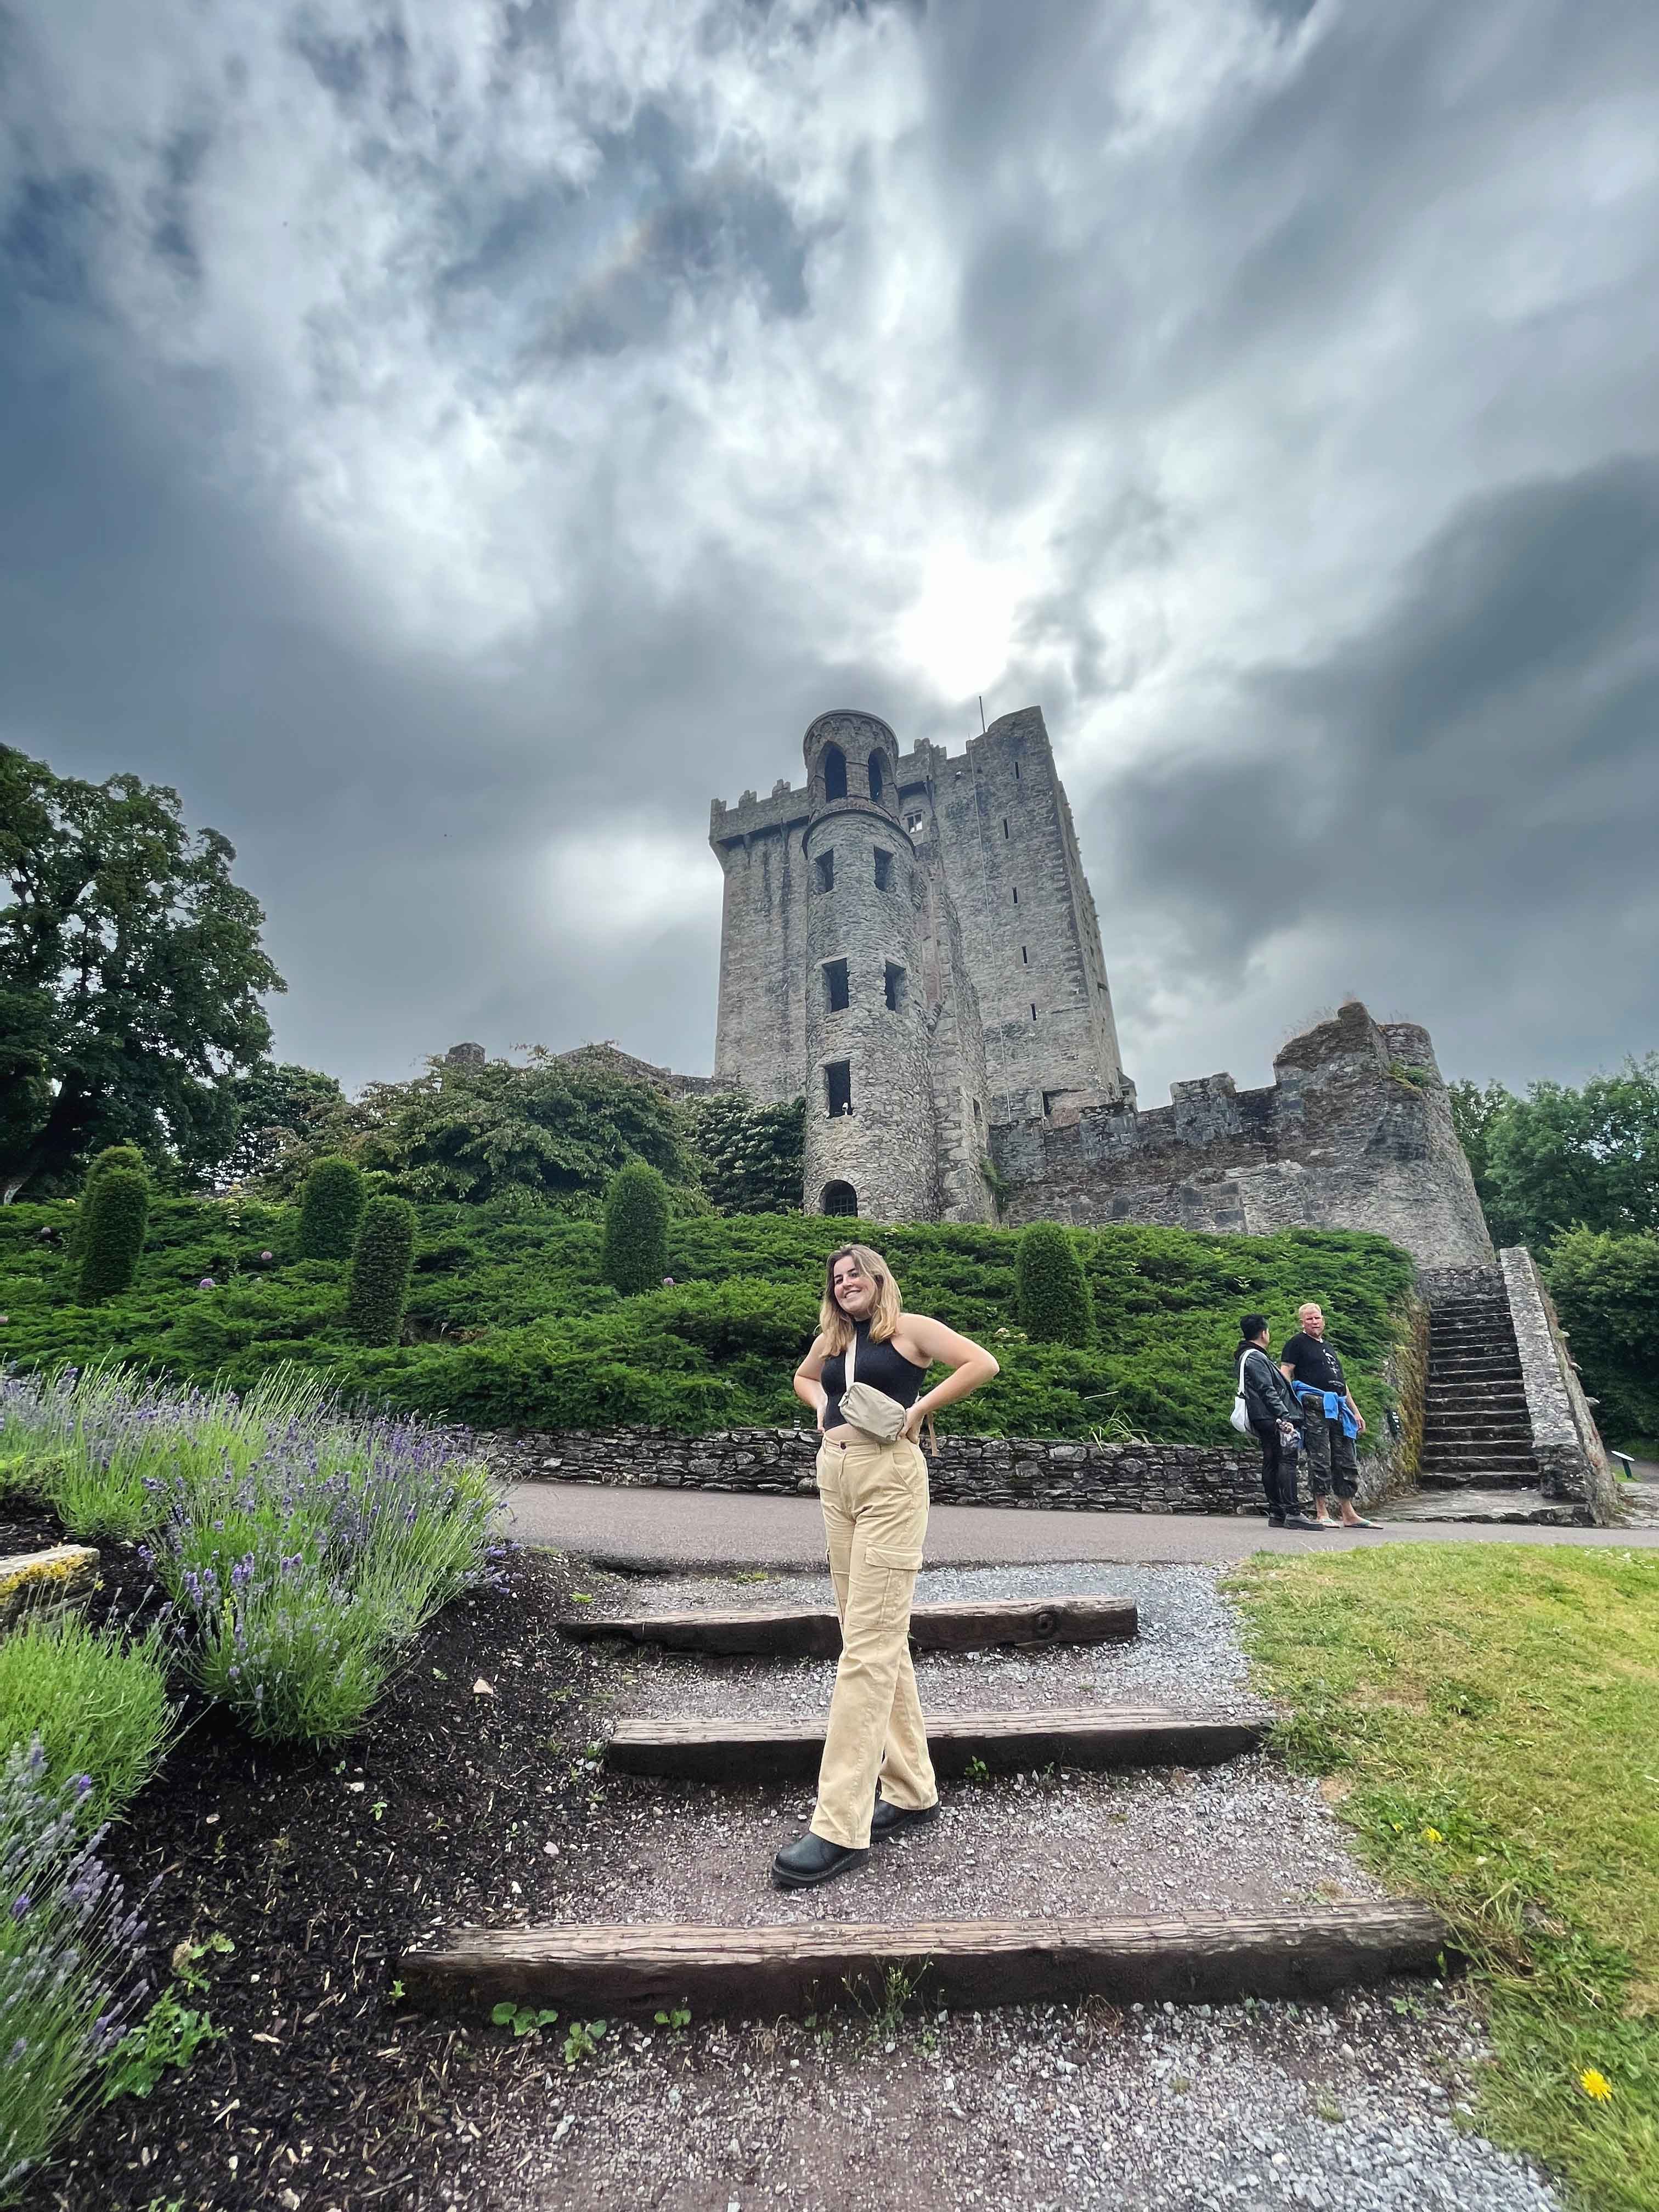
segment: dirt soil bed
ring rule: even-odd
[[[108,1840],[105,1854],[136,1897],[148,1889],[148,1966],[159,1988],[175,1945],[216,1933],[230,1939],[204,2002],[226,2039],[201,2050],[187,2074],[171,2070],[146,2100],[123,2100],[96,2116],[67,2159],[33,2179],[25,2212],[117,2212],[125,2207],[173,2212],[424,2204],[463,2167],[472,2138],[457,2124],[453,2027],[409,2015],[392,1997],[392,1960],[423,1931],[446,1922],[520,1917],[532,1882],[540,1913],[570,1909],[562,1868],[575,1864],[590,1817],[588,1683],[603,1665],[556,1633],[570,1579],[562,1560],[518,1553],[506,1560],[500,1585],[455,1604],[433,1623],[361,1741],[323,1754],[258,1747],[199,1700],[187,1706],[187,1732]],[[157,1600],[132,1550],[104,1547],[103,1583],[89,1617],[143,1615]],[[58,1541],[55,1523],[9,1503],[0,1523],[0,1553]]]

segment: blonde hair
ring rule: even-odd
[[[820,1308],[819,1327],[828,1357],[842,1353],[854,1339],[854,1325],[837,1304],[834,1292],[834,1274],[836,1263],[849,1257],[856,1261],[860,1271],[875,1284],[877,1294],[869,1321],[871,1340],[880,1342],[891,1339],[899,1323],[902,1307],[899,1286],[881,1255],[870,1247],[855,1243],[839,1248],[827,1257],[825,1271],[825,1287]]]

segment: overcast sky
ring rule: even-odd
[[[1153,1104],[1170,1079],[1225,1068],[1255,1084],[1286,1036],[1346,994],[1431,1025],[1447,1073],[1574,1079],[1659,1042],[1659,9],[1650,0],[150,0],[0,1],[0,738],[80,775],[137,770],[232,838],[289,991],[273,1003],[279,1054],[359,1081],[403,1075],[456,1039],[562,1048],[595,1036],[690,1072],[711,1066],[720,876],[706,845],[708,799],[798,776],[805,723],[840,704],[958,750],[987,714],[1040,703],[1062,762],[1099,910],[1127,1067]]]

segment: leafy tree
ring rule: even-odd
[[[302,1194],[298,1243],[301,1257],[313,1259],[343,1259],[351,1254],[365,1204],[367,1188],[362,1172],[352,1161],[334,1156],[319,1160],[308,1173]]]
[[[1572,1351],[1587,1391],[1599,1401],[1595,1417],[1605,1437],[1629,1449],[1659,1441],[1659,1236],[1650,1231],[1625,1237],[1577,1227],[1559,1236],[1544,1266],[1547,1282],[1565,1327],[1571,1332]]]
[[[371,1198],[363,1210],[354,1247],[348,1283],[345,1318],[348,1330],[364,1343],[380,1345],[395,1345],[400,1334],[411,1273],[416,1218],[414,1207],[405,1200],[385,1193]]]
[[[323,1149],[339,1152],[416,1201],[504,1202],[521,1211],[597,1213],[612,1177],[629,1159],[642,1158],[659,1170],[674,1189],[678,1211],[705,1210],[672,1101],[654,1087],[590,1067],[570,1068],[539,1048],[521,1065],[501,1060],[477,1063],[433,1057],[422,1074],[404,1084],[370,1085],[316,1139],[288,1148],[265,1186],[276,1191],[289,1188]]]
[[[690,1102],[684,1110],[690,1141],[698,1158],[702,1186],[718,1212],[724,1213],[795,1212],[800,1211],[804,1171],[805,1098],[775,1105],[761,1105],[741,1093],[724,1093]]]
[[[1482,1085],[1466,1079],[1449,1084],[1447,1090],[1455,1129],[1468,1161],[1478,1194],[1490,1218],[1496,1200],[1491,1181],[1490,1142],[1492,1129],[1505,1111],[1516,1103],[1514,1095],[1495,1079]]]
[[[1489,1175],[1498,1221],[1505,1239],[1547,1247],[1575,1224],[1620,1237],[1659,1227],[1659,1052],[1630,1060],[1618,1074],[1594,1076],[1577,1090],[1551,1082],[1532,1083],[1525,1100],[1516,1100],[1496,1116],[1488,1133]]]
[[[659,1286],[667,1273],[670,1210],[666,1186],[658,1171],[642,1160],[624,1166],[612,1182],[605,1200],[602,1277],[625,1297]]]
[[[1084,1348],[1093,1336],[1092,1304],[1077,1246],[1066,1230],[1054,1223],[1036,1223],[1026,1228],[1020,1236],[1017,1263],[1017,1309],[1021,1324],[1035,1340]]]
[[[175,791],[120,774],[99,785],[63,777],[12,747],[0,746],[0,872],[11,895],[0,911],[0,1064],[7,1095],[0,1125],[0,1194],[9,1202],[26,1188],[46,1195],[64,1188],[94,1146],[128,1137],[158,1160],[170,1155],[190,1165],[223,1153],[234,1111],[230,1080],[268,1050],[270,1033],[259,994],[286,988],[260,945],[264,916],[257,901],[230,880],[234,848],[216,830],[188,831]]]
[[[348,1104],[337,1078],[295,1064],[279,1064],[265,1059],[234,1079],[233,1090],[236,1137],[230,1151],[215,1167],[214,1181],[256,1182],[272,1172],[289,1144],[309,1139],[325,1140],[343,1125]]]
[[[100,1164],[100,1171],[90,1182],[86,1203],[86,1218],[80,1234],[76,1298],[81,1304],[90,1305],[131,1288],[143,1250],[150,1201],[150,1180],[140,1166]]]

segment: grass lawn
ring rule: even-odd
[[[1322,1776],[1360,1854],[1391,1885],[1440,1905],[1473,1951],[1490,2004],[1494,2057],[1482,2087],[1481,2124],[1494,2138],[1544,2160],[1589,2207],[1650,2212],[1659,2206],[1659,1553],[1449,1545],[1380,1548],[1316,1559],[1255,1559],[1231,1579],[1260,1679],[1291,1711],[1278,1740],[1294,1765]]]

